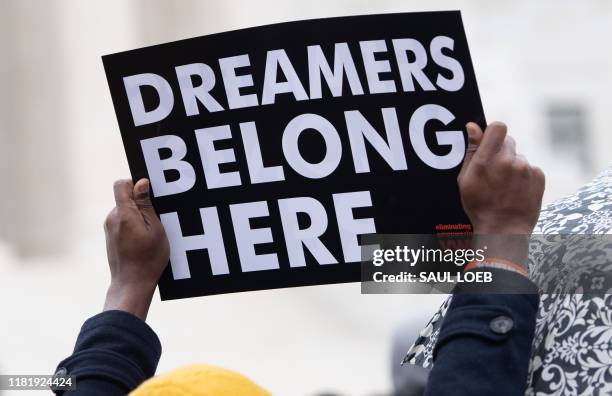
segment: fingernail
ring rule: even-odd
[[[149,180],[145,178],[138,181],[138,190],[134,193],[138,194],[140,199],[145,198],[149,196]]]
[[[148,179],[145,179],[143,186],[144,194],[149,195],[149,191],[150,183]]]

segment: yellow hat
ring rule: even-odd
[[[186,366],[152,378],[144,382],[129,395],[134,396],[172,396],[176,395],[199,396],[270,396],[272,395],[244,376],[233,371],[218,367],[200,364]]]

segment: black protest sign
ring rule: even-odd
[[[345,17],[284,23],[205,36],[104,56],[103,60],[133,180],[147,176],[151,181],[154,206],[165,228],[171,245],[170,264],[159,281],[162,300],[241,291],[356,281],[360,280],[360,237],[365,234],[434,233],[439,225],[469,224],[459,200],[456,179],[466,148],[464,126],[467,121],[485,122],[464,30],[459,12],[429,12]]]

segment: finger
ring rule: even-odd
[[[483,133],[479,125],[473,122],[469,122],[466,126],[466,129],[468,137],[468,143],[464,159],[460,173],[460,176],[469,165],[473,156],[481,141]]]
[[[150,195],[150,184],[148,179],[144,178],[139,180],[134,186],[133,191],[134,200],[139,210],[147,222],[152,221],[156,216],[151,200]]]
[[[519,175],[523,177],[528,177],[531,175],[532,169],[528,161],[524,158],[514,157],[513,161],[505,163],[510,164],[511,168],[515,173],[515,174]]]
[[[506,156],[513,159],[513,160],[517,157],[516,150],[516,144],[515,140],[512,136],[508,135],[507,135],[503,143],[501,150],[502,155]]]
[[[499,152],[503,145],[507,134],[507,129],[506,125],[500,122],[492,122],[486,129],[484,133],[480,144],[473,157],[488,162]]]
[[[133,181],[126,179],[122,179],[115,182],[113,187],[115,200],[117,206],[127,205],[133,203]]]
[[[541,168],[537,167],[538,166],[533,166],[532,169],[532,173],[536,181],[536,187],[539,194],[541,195],[544,193],[545,189],[545,175]]]

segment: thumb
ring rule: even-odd
[[[469,122],[466,126],[468,137],[468,143],[460,175],[465,171],[469,165],[481,141],[483,136],[483,132],[479,125],[473,122]]]
[[[133,194],[135,202],[139,210],[147,222],[149,222],[156,218],[156,214],[153,207],[150,197],[149,188],[150,184],[148,179],[144,178],[139,180],[134,186]]]

